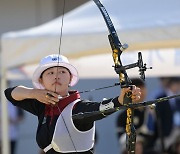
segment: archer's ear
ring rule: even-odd
[[[69,85],[71,82],[73,77],[71,73],[70,78]]]
[[[43,84],[42,78],[39,78],[39,82],[42,86]]]

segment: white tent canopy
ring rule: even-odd
[[[138,0],[134,1],[128,0],[125,1],[121,0],[102,0],[102,2],[109,13],[122,42],[127,42],[130,46],[129,50],[142,49],[167,48],[171,47],[172,48],[180,46],[180,34],[179,36],[180,28],[180,8],[179,10],[180,0],[154,0],[148,1]],[[108,32],[101,14],[93,1],[91,1],[65,15],[64,20],[63,32],[61,49],[61,53],[70,57],[76,56],[76,57],[84,55],[99,53],[110,52],[110,49],[107,37]],[[25,64],[36,63],[44,56],[53,53],[58,53],[60,31],[62,18],[61,17],[37,27],[22,31],[5,33],[2,37],[2,49],[3,57],[8,57],[8,62],[5,58],[4,63],[7,68],[11,68]]]
[[[180,49],[163,49],[159,50],[144,50],[142,53],[143,60],[147,67],[148,68],[152,67],[154,69],[148,70],[145,73],[147,77],[168,76],[179,76],[180,74]],[[111,54],[107,54],[93,55],[91,56],[83,57],[76,59],[70,59],[70,61],[78,70],[80,78],[118,78],[118,76],[115,72],[112,66],[114,65],[113,59]],[[31,79],[33,73],[37,66],[37,64],[33,64],[35,65],[30,65],[24,66],[18,69],[14,69],[8,73],[8,78],[17,77],[21,79],[27,78]],[[121,57],[123,65],[127,65],[129,64],[136,63],[138,60],[138,55],[137,51],[133,51],[135,52],[127,52],[123,53]],[[139,77],[138,68],[134,68],[127,71],[128,75],[131,77]]]

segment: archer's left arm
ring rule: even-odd
[[[91,114],[92,115],[82,118],[82,120],[94,121],[99,120],[117,111],[115,110],[110,110],[118,107],[120,110],[123,103],[124,97],[126,92],[130,91],[130,88],[123,88],[121,91],[120,96],[113,98],[105,100],[99,103],[100,102],[83,101],[80,102],[76,104],[73,110],[73,114],[75,114],[82,113],[82,114],[87,112]],[[131,92],[132,90],[132,95],[131,97],[133,102],[137,101],[140,97],[141,93],[140,94],[140,89],[135,86],[133,86]],[[104,112],[104,111],[108,111],[109,112]],[[94,113],[92,114],[90,113]],[[95,112],[96,111],[98,112]]]
[[[89,122],[92,121],[92,122],[98,120],[99,120],[113,113],[114,113],[114,111],[112,112],[107,112],[109,113],[105,115],[103,112],[105,110],[112,109],[117,107],[121,107],[122,106],[119,102],[117,97],[113,98],[104,100],[101,102],[84,101],[82,101],[76,104],[73,110],[73,114],[84,113],[89,112],[89,113],[93,112],[95,113],[95,111],[100,111],[99,114],[95,114],[91,116],[89,117],[84,118],[81,120],[88,120]]]

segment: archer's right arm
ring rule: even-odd
[[[42,103],[47,104],[55,104],[59,101],[58,96],[56,93],[43,89],[36,89],[23,86],[16,86],[18,87],[10,88],[9,88],[5,90],[5,94],[7,98],[9,100],[8,98],[11,97],[15,100],[17,101],[21,101],[27,99],[35,99]],[[46,96],[48,92],[50,94],[54,97],[49,97],[47,98]]]

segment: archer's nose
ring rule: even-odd
[[[55,80],[59,80],[61,78],[59,76],[55,76]]]

